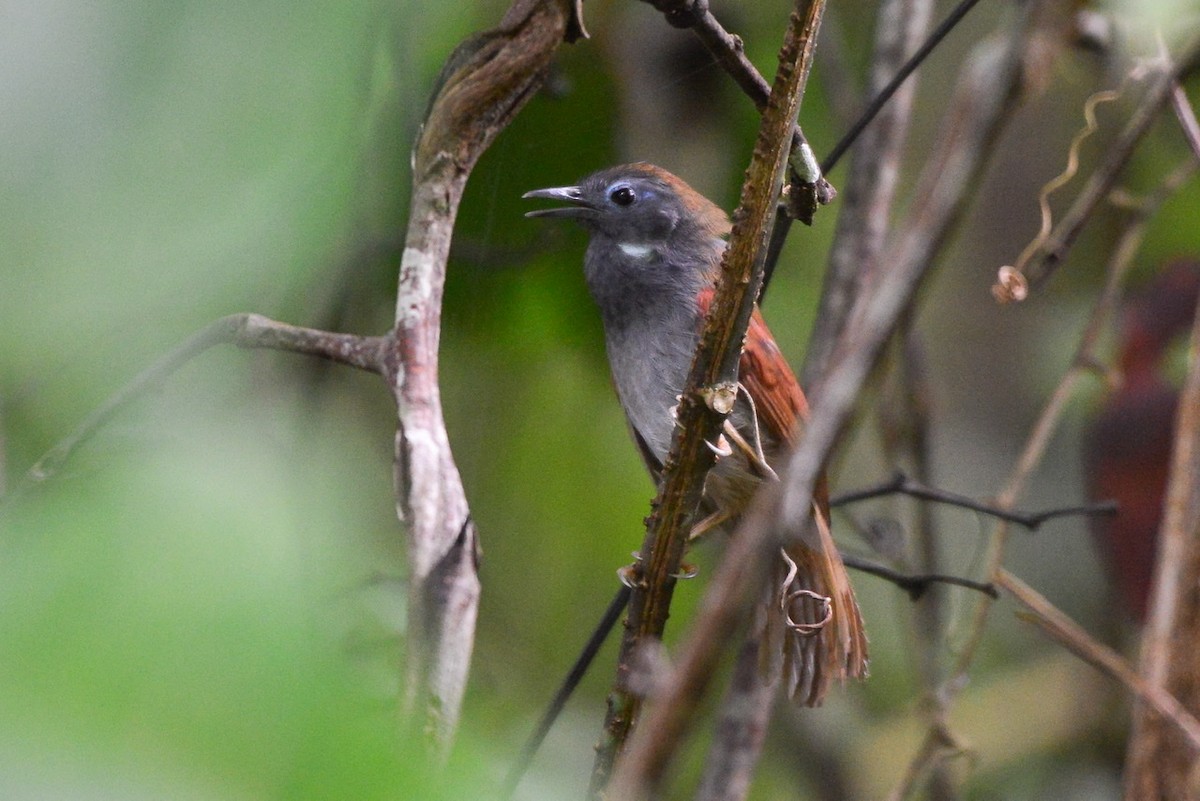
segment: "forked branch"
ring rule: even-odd
[[[250,312],[224,317],[209,324],[142,371],[85,418],[71,434],[61,440],[28,470],[23,481],[12,492],[17,493],[53,476],[76,451],[118,414],[139,398],[159,387],[179,369],[200,354],[217,345],[233,344],[245,349],[264,348],[319,356],[332,361],[376,373],[383,372],[385,338],[350,335],[292,326]]]

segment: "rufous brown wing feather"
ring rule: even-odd
[[[831,681],[866,676],[868,667],[868,649],[864,623],[849,578],[830,531],[827,483],[823,475],[815,486],[813,521],[806,531],[797,533],[782,551],[768,621],[776,632],[765,640],[783,647],[784,686],[796,702],[811,706],[821,704]],[[793,373],[757,308],[753,309],[739,366],[739,382],[753,401],[761,443],[768,461],[776,465],[796,446],[808,415],[808,403]],[[711,291],[700,294],[701,317],[706,315],[712,298]]]

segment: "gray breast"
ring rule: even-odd
[[[630,423],[660,462],[666,458],[674,427],[673,409],[686,381],[701,324],[697,309],[698,294],[708,284],[707,269],[719,256],[724,243],[719,238],[696,243],[686,248],[674,247],[669,262],[656,249],[636,253],[605,237],[593,236],[585,262],[585,273],[590,291],[601,310],[605,330],[607,350],[618,395]]]
[[[663,321],[659,324],[633,324],[607,334],[606,343],[618,395],[630,423],[660,462],[666,459],[674,427],[673,410],[683,389],[698,336],[693,317],[685,324],[679,320]]]

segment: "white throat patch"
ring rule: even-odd
[[[626,255],[635,258],[644,259],[651,255],[654,251],[650,245],[624,242],[618,244],[618,248]]]

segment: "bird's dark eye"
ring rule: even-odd
[[[636,199],[636,195],[634,191],[630,186],[622,185],[614,188],[609,192],[609,197],[612,202],[620,206],[630,206]]]

